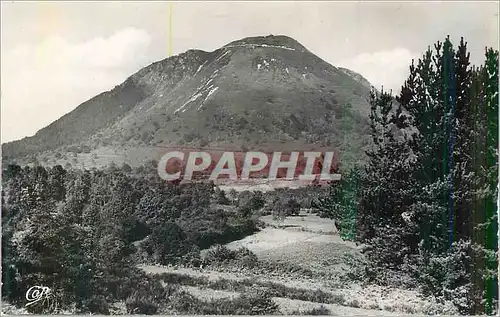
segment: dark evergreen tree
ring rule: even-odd
[[[496,281],[491,274],[497,263],[494,253],[497,249],[497,220],[494,214],[498,175],[497,167],[498,143],[498,53],[488,49],[486,65],[478,69],[471,67],[466,42],[462,39],[456,51],[448,37],[443,43],[439,42],[410,67],[410,73],[397,99],[399,103],[395,110],[389,95],[371,96],[371,123],[372,127],[373,149],[367,153],[369,160],[362,183],[363,187],[358,214],[358,239],[370,246],[367,255],[375,267],[405,268],[422,282],[426,289],[434,294],[454,301],[462,313],[490,312],[496,297]]]
[[[380,94],[372,90],[370,103],[371,107],[371,122],[373,145],[373,149],[367,152],[369,160],[362,182],[363,186],[360,196],[361,198],[357,215],[358,239],[370,246],[367,250],[367,255],[374,267],[394,269],[403,264],[411,249],[411,230],[406,219],[409,211],[409,204],[413,195],[412,191],[413,187],[411,174],[413,161],[408,140],[410,134],[408,117],[404,112],[401,104],[397,105],[391,93],[387,93],[382,90]]]
[[[498,126],[498,116],[499,88],[498,84],[499,52],[492,49],[487,49],[485,65],[483,71],[484,93],[484,104],[486,117],[485,124],[487,130],[485,134],[486,142],[486,163],[484,167],[486,174],[486,179],[484,195],[484,205],[486,213],[485,226],[486,230],[485,245],[487,256],[486,262],[487,266],[486,287],[486,311],[492,314],[494,310],[495,300],[498,304],[498,274],[497,270],[498,262],[498,258],[496,254],[498,250],[498,219],[496,211],[500,207],[496,204],[499,193],[498,168],[498,155],[499,151],[498,138],[499,133]]]

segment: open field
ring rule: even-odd
[[[146,272],[157,275],[165,283],[178,283],[184,291],[200,299],[208,301],[224,298],[234,298],[255,289],[266,289],[276,296],[271,297],[278,305],[282,314],[308,313],[313,309],[323,309],[331,315],[390,315],[394,313],[419,314],[432,312],[437,304],[420,297],[417,291],[383,287],[375,285],[364,285],[357,281],[347,278],[348,274],[360,268],[364,258],[353,243],[344,241],[338,236],[331,220],[323,219],[311,214],[305,214],[297,217],[289,217],[282,222],[277,222],[270,216],[260,217],[268,226],[255,234],[227,244],[228,248],[234,250],[245,247],[257,255],[259,264],[252,268],[245,268],[228,266],[191,268],[184,267],[145,265],[139,266]],[[296,267],[306,270],[307,275],[293,269]]]

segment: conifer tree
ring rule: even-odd
[[[362,197],[358,214],[359,239],[372,247],[368,255],[373,265],[395,268],[414,267],[408,272],[415,274],[430,292],[454,301],[462,313],[491,312],[497,294],[495,293],[497,282],[492,273],[497,264],[494,253],[497,249],[497,220],[495,215],[498,175],[497,161],[498,157],[498,51],[487,50],[485,67],[475,68],[470,65],[467,43],[462,39],[455,50],[448,36],[445,41],[436,43],[433,51],[429,48],[417,62],[412,62],[409,75],[397,99],[399,106],[393,110],[388,96],[371,94],[371,118],[373,149],[367,153],[369,160],[363,180]],[[404,131],[398,140],[393,131]]]
[[[410,250],[411,238],[409,234],[412,230],[408,227],[405,218],[408,211],[409,201],[413,195],[411,182],[412,164],[412,158],[408,140],[408,133],[409,121],[401,106],[395,103],[391,94],[383,91],[379,94],[373,90],[370,101],[371,107],[371,113],[370,117],[373,143],[373,149],[367,152],[369,160],[362,182],[361,198],[357,215],[358,239],[370,246],[367,255],[376,267],[396,268],[403,263]]]
[[[487,251],[487,263],[488,274],[486,282],[486,304],[488,313],[493,313],[493,297],[498,301],[498,276],[496,270],[498,263],[498,259],[495,252],[498,250],[498,220],[496,212],[498,207],[496,203],[498,195],[498,136],[499,132],[498,127],[498,104],[499,100],[498,71],[499,56],[498,52],[491,49],[486,49],[486,59],[483,73],[484,89],[484,104],[486,116],[486,124],[487,130],[486,135],[486,165],[485,163],[486,178],[484,203],[486,214],[486,242],[485,246]]]

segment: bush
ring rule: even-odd
[[[217,244],[209,249],[205,257],[204,258],[204,262],[209,263],[220,263],[225,262],[230,260],[234,260],[236,256],[234,251],[232,251],[225,246],[223,245]]]
[[[149,131],[144,131],[141,136],[141,140],[145,143],[147,143],[151,141],[154,137]]]
[[[209,207],[213,191],[213,184],[201,184],[171,185],[161,181],[153,170],[152,161],[139,177],[130,176],[114,164],[108,169],[83,171],[78,169],[70,171],[63,177],[59,167],[52,169],[11,166],[4,171],[2,199],[3,221],[2,241],[9,241],[20,232],[28,233],[21,239],[14,239],[16,245],[2,244],[2,253],[10,256],[2,258],[2,278],[4,282],[1,294],[12,304],[25,304],[25,290],[34,285],[47,285],[59,293],[49,301],[28,307],[35,313],[56,313],[62,310],[71,310],[106,314],[110,309],[105,303],[126,302],[128,311],[147,314],[160,312],[166,296],[149,289],[139,290],[138,286],[148,282],[144,273],[134,266],[138,261],[168,263],[186,263],[197,267],[201,261],[199,251],[216,243],[220,244],[239,239],[256,231],[255,221]],[[208,255],[214,261],[237,259],[243,263],[252,262],[254,258],[249,252],[233,252],[219,246]],[[59,211],[64,217],[51,217],[52,211]],[[38,225],[33,227],[26,221],[28,217]],[[74,281],[79,281],[80,285],[75,290]],[[29,190],[21,190],[25,183]]]
[[[258,259],[256,255],[247,248],[243,247],[235,251],[233,251],[222,245],[214,245],[208,252],[202,261],[206,264],[217,264],[230,262],[230,261],[238,265],[249,267],[253,266],[257,263]]]
[[[221,299],[205,302],[185,292],[180,292],[176,293],[171,302],[171,307],[177,312],[181,314],[214,315],[268,315],[278,313],[278,305],[270,298],[270,294],[260,290],[252,291],[248,294],[244,294],[234,299]]]
[[[121,168],[124,173],[128,173],[132,172],[132,168],[130,167],[131,166],[125,163],[123,163]]]
[[[151,297],[141,297],[135,293],[133,295],[127,298],[125,302],[128,314],[140,314],[151,315],[156,314],[157,310],[158,310],[158,306]]]
[[[183,139],[186,143],[192,142],[195,138],[200,137],[196,134],[191,132],[192,133],[188,133],[184,134]]]
[[[319,306],[321,307],[317,307],[310,310],[302,311],[297,310],[293,312],[292,311],[292,315],[315,315],[322,316],[331,315],[331,311],[326,307],[323,305]]]
[[[205,147],[209,144],[208,140],[204,139],[203,139],[199,141],[199,146],[201,147]]]
[[[274,200],[272,207],[272,213],[275,218],[284,218],[288,216],[295,216],[299,215],[301,206],[300,205],[295,198],[291,197],[279,197]]]
[[[100,295],[98,296],[93,297],[89,300],[83,302],[83,307],[85,307],[83,313],[99,314],[110,315],[109,306],[104,296]]]
[[[156,314],[161,303],[163,303],[168,300],[166,292],[159,281],[155,280],[151,280],[147,278],[143,278],[138,284],[134,286],[135,290],[133,291],[131,295],[126,298],[125,302],[128,314],[145,314],[147,315]]]
[[[176,292],[172,297],[170,307],[177,312],[181,314],[201,314],[204,306],[205,306],[203,302],[197,298],[190,294],[184,291]]]
[[[237,263],[243,266],[248,267],[252,267],[256,265],[258,261],[258,259],[256,255],[247,248],[243,247],[234,252]]]
[[[263,315],[274,314],[278,312],[279,307],[271,298],[270,294],[266,291],[256,290],[257,291],[252,291],[248,294],[244,294],[234,300],[233,299],[234,311],[229,311],[223,313],[227,314],[250,315]]]
[[[49,297],[49,298],[44,299],[34,305],[27,306],[26,309],[30,314],[56,314],[60,312],[59,309],[58,302],[57,304],[57,299],[53,297]]]
[[[331,313],[331,311],[327,308],[325,306],[321,305],[321,306],[317,308],[313,308],[312,310],[306,312],[306,315],[330,315]]]
[[[260,290],[252,290],[248,293],[245,293],[234,299],[220,299],[206,304],[202,310],[202,314],[219,315],[268,315],[277,313],[279,307],[271,298],[271,294],[265,291],[258,289]]]
[[[155,227],[150,235],[142,242],[141,246],[145,249],[148,254],[152,256],[155,261],[165,265],[176,261],[187,252],[187,245],[186,236],[182,229],[174,222],[167,222],[159,226]]]
[[[224,191],[218,188],[215,191],[216,201],[218,204],[225,205],[230,205],[231,201],[227,197]]]
[[[228,194],[228,197],[231,202],[237,202],[238,194],[238,192],[233,188],[231,188]]]
[[[474,314],[474,307],[475,303],[479,303],[483,297],[482,290],[478,293],[474,291],[472,280],[472,273],[479,274],[484,277],[490,276],[494,276],[496,272],[486,272],[479,267],[474,266],[473,258],[480,258],[485,256],[484,251],[480,248],[476,248],[468,241],[459,241],[453,243],[450,249],[445,254],[431,255],[426,255],[422,254],[420,261],[419,270],[417,271],[418,277],[423,286],[424,293],[433,295],[438,299],[446,301],[450,301],[454,304],[461,314]]]
[[[90,146],[86,145],[82,145],[81,147],[81,151],[84,153],[90,153],[91,151],[91,150]]]
[[[244,217],[248,217],[252,212],[260,209],[265,206],[265,201],[262,192],[258,191],[255,192],[245,191],[240,193],[238,197],[238,205],[239,209],[238,210],[240,215]]]
[[[201,260],[200,253],[200,249],[198,246],[194,245],[191,248],[191,250],[187,252],[184,256],[182,256],[181,262],[186,265],[188,266],[195,267],[199,267],[202,262]]]

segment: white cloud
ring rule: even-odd
[[[146,53],[151,40],[149,34],[142,30],[131,28],[126,28],[106,38],[98,37],[81,43],[72,43],[61,37],[50,37],[36,45],[32,44],[24,44],[2,53],[1,70],[2,142],[13,140],[28,134],[32,134],[57,119],[63,114],[73,110],[77,105],[102,92],[110,89],[124,81],[128,76],[146,65],[150,61]]]
[[[404,48],[394,48],[396,49],[380,51],[372,53],[362,53],[352,58],[341,61],[337,66],[344,67],[363,75],[368,81],[379,90],[383,84],[384,90],[392,89],[394,93],[399,93],[402,85],[409,74],[409,68],[412,59],[417,59],[418,54],[413,53]]]

